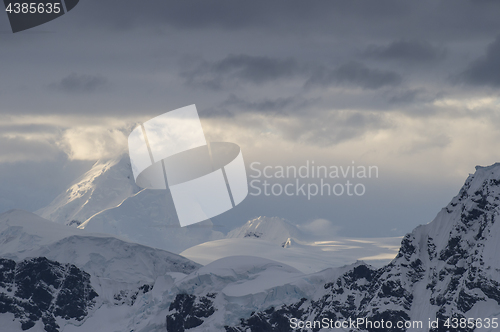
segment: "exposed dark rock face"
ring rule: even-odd
[[[250,237],[250,238],[254,237],[252,238],[258,238],[262,237],[263,234],[259,232],[254,232],[248,231],[250,232],[245,233],[244,237],[246,238]]]
[[[119,305],[117,306],[124,305],[133,306],[136,301],[138,296],[148,293],[153,287],[153,285],[145,284],[136,289],[132,290],[121,290],[113,296],[113,305]]]
[[[0,313],[13,313],[21,323],[22,330],[27,330],[35,325],[37,321],[42,320],[46,332],[56,332],[60,330],[56,320],[56,316],[68,321],[72,319],[80,321],[86,317],[95,304],[95,299],[98,295],[90,285],[90,275],[71,264],[61,264],[42,257],[17,262],[12,260],[0,259]]]
[[[82,222],[78,220],[72,220],[66,224],[69,226],[77,227],[79,226],[84,222]]]
[[[171,313],[167,318],[167,331],[184,331],[198,326],[203,323],[203,318],[206,318],[212,315],[215,311],[213,304],[213,299],[216,294],[206,294],[205,296],[197,297],[193,295],[183,294],[177,294],[176,298],[170,305],[169,309]]]

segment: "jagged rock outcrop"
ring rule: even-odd
[[[28,330],[41,320],[44,326],[44,330],[48,332],[58,332],[60,327],[56,322],[56,318],[80,321],[84,319],[94,307],[98,295],[90,283],[90,275],[71,264],[63,264],[40,257],[17,262],[7,259],[0,259],[0,313],[12,313],[20,322],[22,330]]]

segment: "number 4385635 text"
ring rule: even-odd
[[[53,13],[57,14],[61,12],[61,3],[29,3],[25,2],[23,3],[11,3],[5,8],[8,13],[20,14],[18,13],[29,14],[37,14],[35,13],[41,14],[45,13],[49,14]]]

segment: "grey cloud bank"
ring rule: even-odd
[[[108,84],[107,79],[101,76],[89,75],[79,75],[75,73],[71,73],[71,74],[63,78],[58,82],[49,85],[53,88],[64,92],[75,93],[87,93],[96,92],[102,90]]]
[[[377,89],[386,86],[394,86],[401,83],[402,79],[400,75],[391,71],[385,71],[369,68],[363,64],[358,62],[350,62],[333,69],[325,69],[327,68],[318,69],[306,83],[306,85],[312,86],[317,85],[327,86],[335,84],[344,84],[361,87],[367,89]]]
[[[397,40],[399,41],[394,41],[387,45],[382,46],[378,45],[369,45],[365,52],[366,56],[382,60],[399,60],[417,62],[427,62],[442,59],[445,57],[445,50],[433,45],[427,41],[411,40]]]

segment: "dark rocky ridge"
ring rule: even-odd
[[[95,299],[98,295],[90,284],[90,275],[71,264],[61,264],[42,257],[17,262],[7,259],[0,259],[0,313],[12,313],[20,321],[22,330],[27,330],[34,326],[37,321],[42,320],[46,332],[59,332],[59,326],[56,322],[56,317],[68,320],[82,321],[89,313],[95,304]]]

